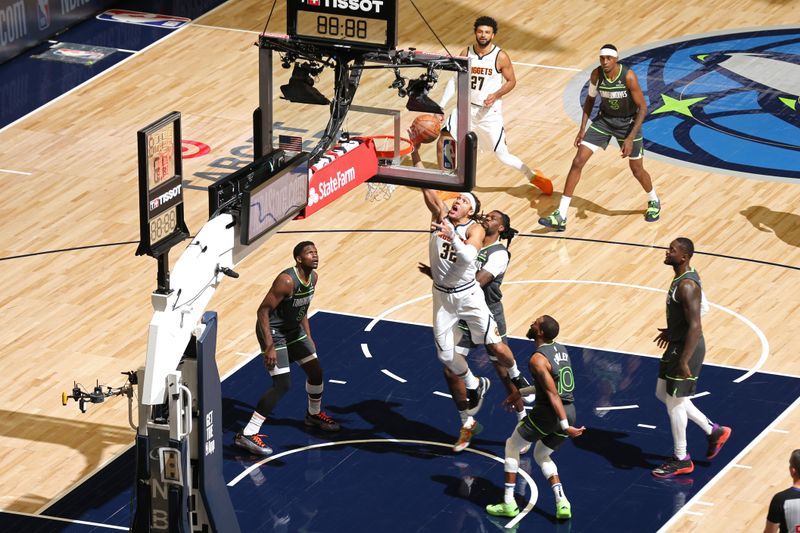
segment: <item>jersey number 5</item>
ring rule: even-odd
[[[440,253],[440,257],[451,262],[456,262],[456,255],[451,243],[447,242],[443,243],[442,252]]]

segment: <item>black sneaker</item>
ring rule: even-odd
[[[689,455],[687,454],[686,459],[680,460],[674,457],[651,472],[653,476],[663,479],[691,473],[694,469],[694,465]]]
[[[475,389],[467,389],[467,395],[468,405],[467,414],[470,416],[477,414],[481,407],[484,396],[491,386],[491,383],[489,379],[484,377],[479,377],[479,386]]]
[[[273,454],[273,449],[266,444],[262,438],[267,436],[263,434],[245,435],[237,433],[234,440],[235,445],[257,455],[262,455],[267,456]]]
[[[307,412],[305,416],[305,426],[315,427],[326,431],[335,432],[341,429],[340,425],[323,411],[320,411],[320,413],[313,415]]]
[[[515,378],[511,379],[512,383],[516,386],[518,390],[522,390],[524,388],[532,386],[524,375],[521,374]],[[534,393],[522,396],[525,403],[532,404],[535,400],[535,391]]]
[[[708,438],[707,459],[712,459],[717,455],[732,433],[731,427],[721,426],[717,424],[713,424],[712,431]]]

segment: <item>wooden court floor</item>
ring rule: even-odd
[[[246,143],[251,134],[250,115],[257,104],[257,52],[253,44],[266,19],[267,2],[233,0],[65,97],[0,132],[0,167],[31,174],[0,174],[0,279],[0,509],[35,513],[132,442],[124,401],[116,399],[81,414],[74,405],[61,407],[60,396],[73,382],[122,384],[120,373],[143,364],[156,270],[153,259],[134,256],[138,236],[136,130],[172,110],[182,112],[184,136],[211,145],[212,155],[183,162],[186,176],[209,170],[209,162]],[[562,342],[647,354],[659,353],[652,341],[663,322],[663,295],[646,288],[666,289],[672,277],[661,250],[676,236],[692,237],[700,253],[693,259],[715,308],[704,320],[708,362],[800,376],[796,318],[800,309],[800,189],[795,184],[739,178],[651,160],[646,162],[664,206],[661,222],[646,225],[641,218],[646,199],[613,148],[592,158],[578,188],[568,231],[557,239],[545,238],[535,221],[556,207],[559,196],[545,197],[486,153],[480,159],[477,192],[486,207],[506,211],[523,235],[512,243],[513,260],[505,281],[554,281],[550,283],[509,284],[504,292],[510,335],[523,335],[531,319],[546,312],[562,322]],[[552,177],[559,192],[574,152],[572,144],[577,128],[563,107],[563,91],[576,72],[592,64],[599,46],[612,40],[622,52],[654,41],[726,29],[799,23],[792,2],[715,0],[689,6],[678,2],[486,1],[480,8],[465,0],[415,1],[452,52],[472,42],[471,23],[479,14],[493,15],[501,24],[497,41],[516,63],[517,87],[504,100],[510,151]],[[372,316],[431,290],[415,265],[428,260],[425,235],[391,230],[427,230],[428,215],[418,191],[399,188],[388,202],[368,203],[363,186],[307,220],[294,222],[236,268],[242,277],[222,283],[210,306],[220,313],[218,360],[223,375],[257,347],[251,331],[256,308],[276,273],[291,264],[291,248],[298,240],[314,239],[321,254],[320,281],[314,307]],[[788,485],[787,456],[800,440],[800,413],[796,402],[787,414],[711,486],[671,527],[672,531],[752,531],[762,528],[770,495]],[[441,48],[408,2],[401,2],[400,44],[428,50]],[[186,190],[187,224],[196,232],[208,216],[205,191]],[[390,315],[401,320],[428,320],[430,302],[424,301]],[[279,5],[268,30],[282,33],[286,21]],[[735,411],[720,421],[736,428]],[[366,96],[383,88],[365,81]],[[302,126],[308,118],[300,112],[292,119]]]

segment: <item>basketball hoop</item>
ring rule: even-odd
[[[374,142],[376,155],[379,161],[379,165],[384,165],[399,164],[400,158],[404,157],[412,153],[414,149],[414,145],[409,139],[402,137],[396,138],[391,135],[377,135],[375,136],[370,136]],[[372,202],[384,200],[388,200],[396,188],[396,185],[392,184],[367,182],[367,189],[366,200]]]

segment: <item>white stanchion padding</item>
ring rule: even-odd
[[[153,294],[152,299],[155,310],[149,326],[147,353],[141,402],[148,405],[162,404],[166,397],[166,378],[169,373],[174,372],[195,329],[224,274],[218,271],[218,267],[233,268],[234,233],[233,220],[231,214],[221,214],[205,224],[180,256],[170,274],[170,285],[172,292],[168,295]]]

